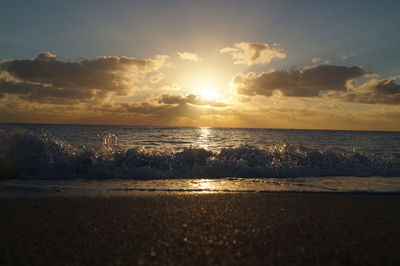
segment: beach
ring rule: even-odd
[[[4,196],[0,198],[1,222],[0,265],[167,265],[200,265],[209,264],[216,265],[249,264],[262,265],[394,265],[400,262],[400,195],[390,194],[312,193],[202,193],[180,192],[79,192],[75,193],[56,192],[39,194],[34,191],[23,196]]]
[[[73,266],[134,265],[270,265],[274,266],[313,265],[400,265],[400,36],[399,1],[193,1],[46,1],[1,1],[0,30],[0,266],[69,265]]]

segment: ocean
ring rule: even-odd
[[[0,124],[0,172],[2,184],[18,186],[73,190],[116,190],[234,192],[243,191],[257,192],[268,191],[324,192],[363,192],[396,193],[400,192],[400,132],[277,129],[212,128],[200,127],[153,127],[77,125],[13,124]]]

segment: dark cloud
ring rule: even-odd
[[[82,101],[101,99],[105,97],[106,93],[103,91],[89,90],[85,90],[70,88],[66,89],[62,88],[45,85],[39,83],[23,82],[17,82],[10,80],[0,80],[0,93],[5,94],[10,94],[19,96],[20,99],[31,102],[45,103],[58,104],[73,104],[78,103]]]
[[[90,108],[98,113],[104,113],[123,114],[142,117],[146,117],[153,122],[170,122],[181,118],[196,119],[202,116],[227,114],[231,111],[224,108],[204,108],[204,106],[217,107],[223,107],[227,106],[226,104],[202,99],[198,95],[190,94],[186,95],[174,94],[163,94],[152,100],[146,101],[140,103],[128,102],[111,102],[88,107]]]
[[[50,102],[57,98],[64,99],[86,100],[95,97],[110,95],[126,96],[133,87],[135,78],[138,74],[151,72],[160,68],[164,63],[166,56],[158,56],[153,59],[138,59],[127,57],[104,56],[89,60],[85,60],[78,62],[62,61],[58,60],[56,56],[48,52],[43,52],[34,59],[18,60],[11,60],[0,63],[0,92],[8,94],[20,95],[22,98],[31,99],[40,102]]]
[[[186,104],[158,104],[151,102],[134,103],[120,102],[114,102],[112,103],[102,104],[102,105],[93,107],[97,113],[109,113],[117,115],[124,114],[127,118],[132,117],[146,117],[148,122],[164,123],[176,120],[180,118],[189,118],[193,119],[198,117],[202,114],[198,107],[192,105]]]
[[[200,119],[206,118],[210,116],[217,117],[228,115],[232,115],[232,110],[229,108],[204,108],[201,106],[190,104],[165,104],[164,103],[150,102],[135,103],[121,102],[114,102],[91,107],[94,112],[101,115],[101,117],[110,117],[110,113],[115,118],[120,117],[124,117],[124,121],[131,120],[132,122],[145,121],[146,124],[163,125],[173,124],[178,121],[182,121],[182,119],[187,122],[193,121]]]
[[[158,104],[147,102],[136,103],[118,102],[111,103],[107,103],[101,105],[96,109],[104,112],[123,113],[135,113],[155,115],[170,113],[170,112],[175,110],[177,106]]]
[[[366,74],[365,70],[358,66],[351,67],[331,65],[317,65],[319,66],[306,67],[301,70],[285,71],[274,71],[261,73],[260,75],[255,75],[253,72],[246,75],[240,74],[236,75],[232,80],[238,89],[238,93],[251,96],[255,95],[272,96],[276,92],[280,93],[284,96],[291,97],[308,97],[319,96],[320,92],[330,90],[343,91],[347,88],[346,83],[350,80],[360,77]]]
[[[200,113],[205,110],[215,110],[220,108],[203,108],[204,106],[215,107],[226,107],[227,104],[211,100],[202,99],[199,95],[191,94],[184,95],[178,94],[163,94],[147,101],[137,103],[133,102],[112,102],[100,104],[92,107],[98,111],[120,113],[133,113],[165,117],[181,116],[190,117]]]
[[[225,103],[219,102],[215,100],[211,100],[203,99],[201,96],[193,94],[184,95],[176,94],[164,94],[160,96],[159,100],[158,100],[160,104],[180,104],[178,105],[188,104],[205,106],[218,107],[224,107],[228,106]]]
[[[331,94],[327,96],[339,98],[339,99],[344,101],[357,103],[376,104],[381,104],[396,105],[400,104],[400,85],[393,80],[389,79],[384,79],[380,80],[376,79],[373,79],[360,86],[348,89],[345,93],[335,94]]]
[[[186,95],[186,96],[178,94],[164,94],[160,96],[158,101],[159,101],[160,104],[182,104],[191,103],[195,102],[198,97],[197,95],[191,94]]]

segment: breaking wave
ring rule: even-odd
[[[260,148],[249,146],[242,146],[234,148],[223,148],[218,151],[211,151],[200,148],[187,148],[178,151],[168,150],[162,151],[148,150],[138,147],[128,149],[119,147],[115,136],[111,134],[104,136],[101,143],[96,147],[75,147],[63,140],[55,137],[48,132],[36,133],[24,130],[14,130],[10,131],[0,130],[0,176],[5,179],[10,178],[53,179],[72,179],[77,178],[90,179],[113,178],[136,179],[175,178],[221,178],[230,177],[257,178],[344,176],[400,176],[400,158],[391,156],[373,155],[363,154],[356,151],[349,153],[311,149],[299,144],[294,145],[286,144],[273,145],[266,148]]]

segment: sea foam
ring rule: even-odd
[[[229,177],[252,178],[322,177],[331,176],[378,176],[387,177],[400,176],[400,157],[364,154],[356,151],[352,152],[341,152],[308,148],[300,144],[293,144],[283,143],[261,148],[252,146],[245,146],[221,148],[217,151],[211,151],[206,149],[187,147],[181,150],[149,150],[141,147],[125,148],[119,147],[115,135],[109,134],[103,136],[101,143],[96,146],[84,146],[76,147],[64,140],[56,137],[46,130],[39,133],[26,130],[18,129],[14,130],[0,130],[0,174],[2,178],[57,179],[108,179],[112,178],[133,179],[165,179],[188,178],[224,178]]]

